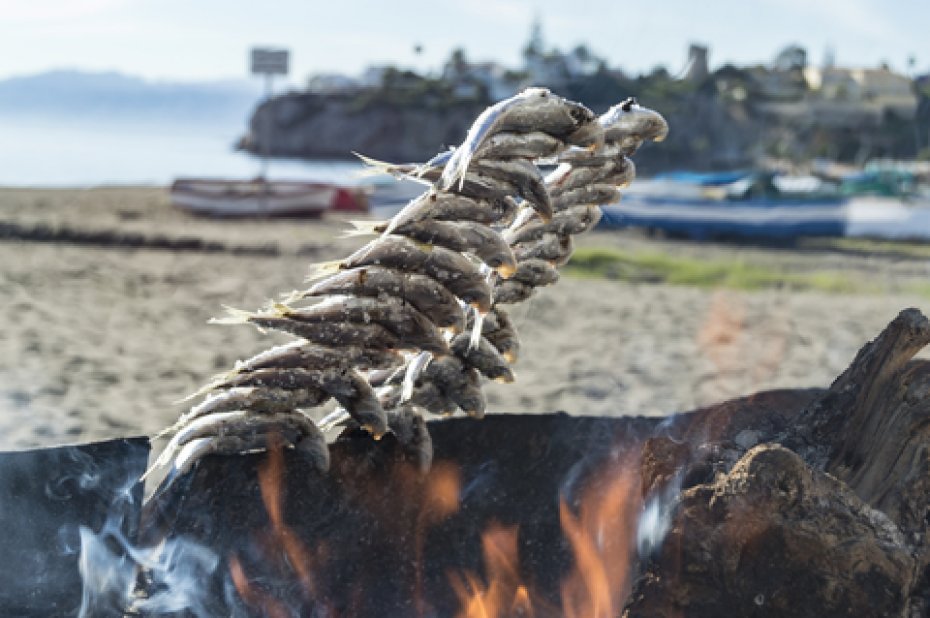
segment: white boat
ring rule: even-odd
[[[260,179],[250,181],[195,178],[183,178],[175,180],[170,191],[173,204],[192,213],[218,217],[280,216],[284,215],[319,216],[328,210],[367,211],[364,195],[358,192],[331,184],[295,181],[267,181]]]

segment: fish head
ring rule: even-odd
[[[497,265],[489,264],[503,279],[509,279],[516,273],[517,265],[515,258],[511,255],[506,258],[498,260]]]
[[[635,178],[636,172],[636,168],[634,162],[627,157],[623,157],[615,162],[615,171],[610,175],[608,180],[614,185],[618,187],[624,188],[629,186]]]
[[[605,134],[601,125],[592,116],[592,119],[581,124],[564,139],[566,143],[572,145],[586,148],[592,151],[600,149],[604,145],[605,139]]]
[[[657,112],[637,104],[634,98],[625,101],[612,107],[599,118],[599,123],[604,130],[606,141],[611,143],[619,141],[631,136],[641,140],[649,140],[659,142],[665,139],[668,133],[668,125],[666,120]]]
[[[644,139],[656,142],[662,142],[667,137],[669,129],[668,123],[662,115],[650,109],[639,107],[637,111],[637,121],[640,127],[639,135]]]
[[[493,377],[493,381],[497,383],[506,384],[513,383],[516,378],[515,373],[509,368],[502,368],[501,370],[497,371]]]

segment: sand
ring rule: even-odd
[[[243,358],[289,338],[241,326],[207,325],[209,317],[222,315],[224,305],[250,309],[300,285],[310,262],[343,257],[362,241],[336,238],[346,224],[337,218],[318,221],[216,221],[193,218],[172,209],[162,188],[82,190],[0,190],[0,220],[6,235],[0,246],[0,449],[12,449],[154,433],[173,422],[186,406],[178,402],[211,376]],[[521,413],[563,410],[573,414],[664,415],[771,388],[825,386],[849,364],[858,349],[906,306],[928,307],[928,298],[900,291],[908,286],[885,286],[879,294],[832,294],[775,289],[748,292],[565,277],[512,312],[524,343],[515,384],[487,386],[491,411]],[[924,281],[930,270],[926,259],[887,255],[851,255],[833,251],[796,251],[650,240],[636,234],[597,233],[580,243],[589,246],[628,246],[704,259],[737,258],[779,263],[802,272],[820,268],[846,270],[855,277],[883,282]],[[164,239],[193,238],[211,243],[209,250],[165,250]],[[119,246],[128,237],[136,247]]]

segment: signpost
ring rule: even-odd
[[[251,53],[251,74],[256,75],[263,75],[265,79],[265,103],[269,102],[272,95],[272,80],[274,75],[287,75],[289,67],[289,51],[285,49],[263,48],[252,48]],[[261,135],[261,167],[260,178],[266,180],[271,139],[273,126],[272,127],[270,108],[267,108],[263,116]]]

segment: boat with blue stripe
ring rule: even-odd
[[[790,177],[758,172],[734,172],[706,174],[689,172],[676,172],[633,184],[618,203],[602,206],[601,228],[639,227],[697,239],[732,238],[775,239],[782,240],[814,236],[854,236],[924,240],[930,240],[930,199],[918,195],[846,194],[841,185],[831,185],[813,177]]]

